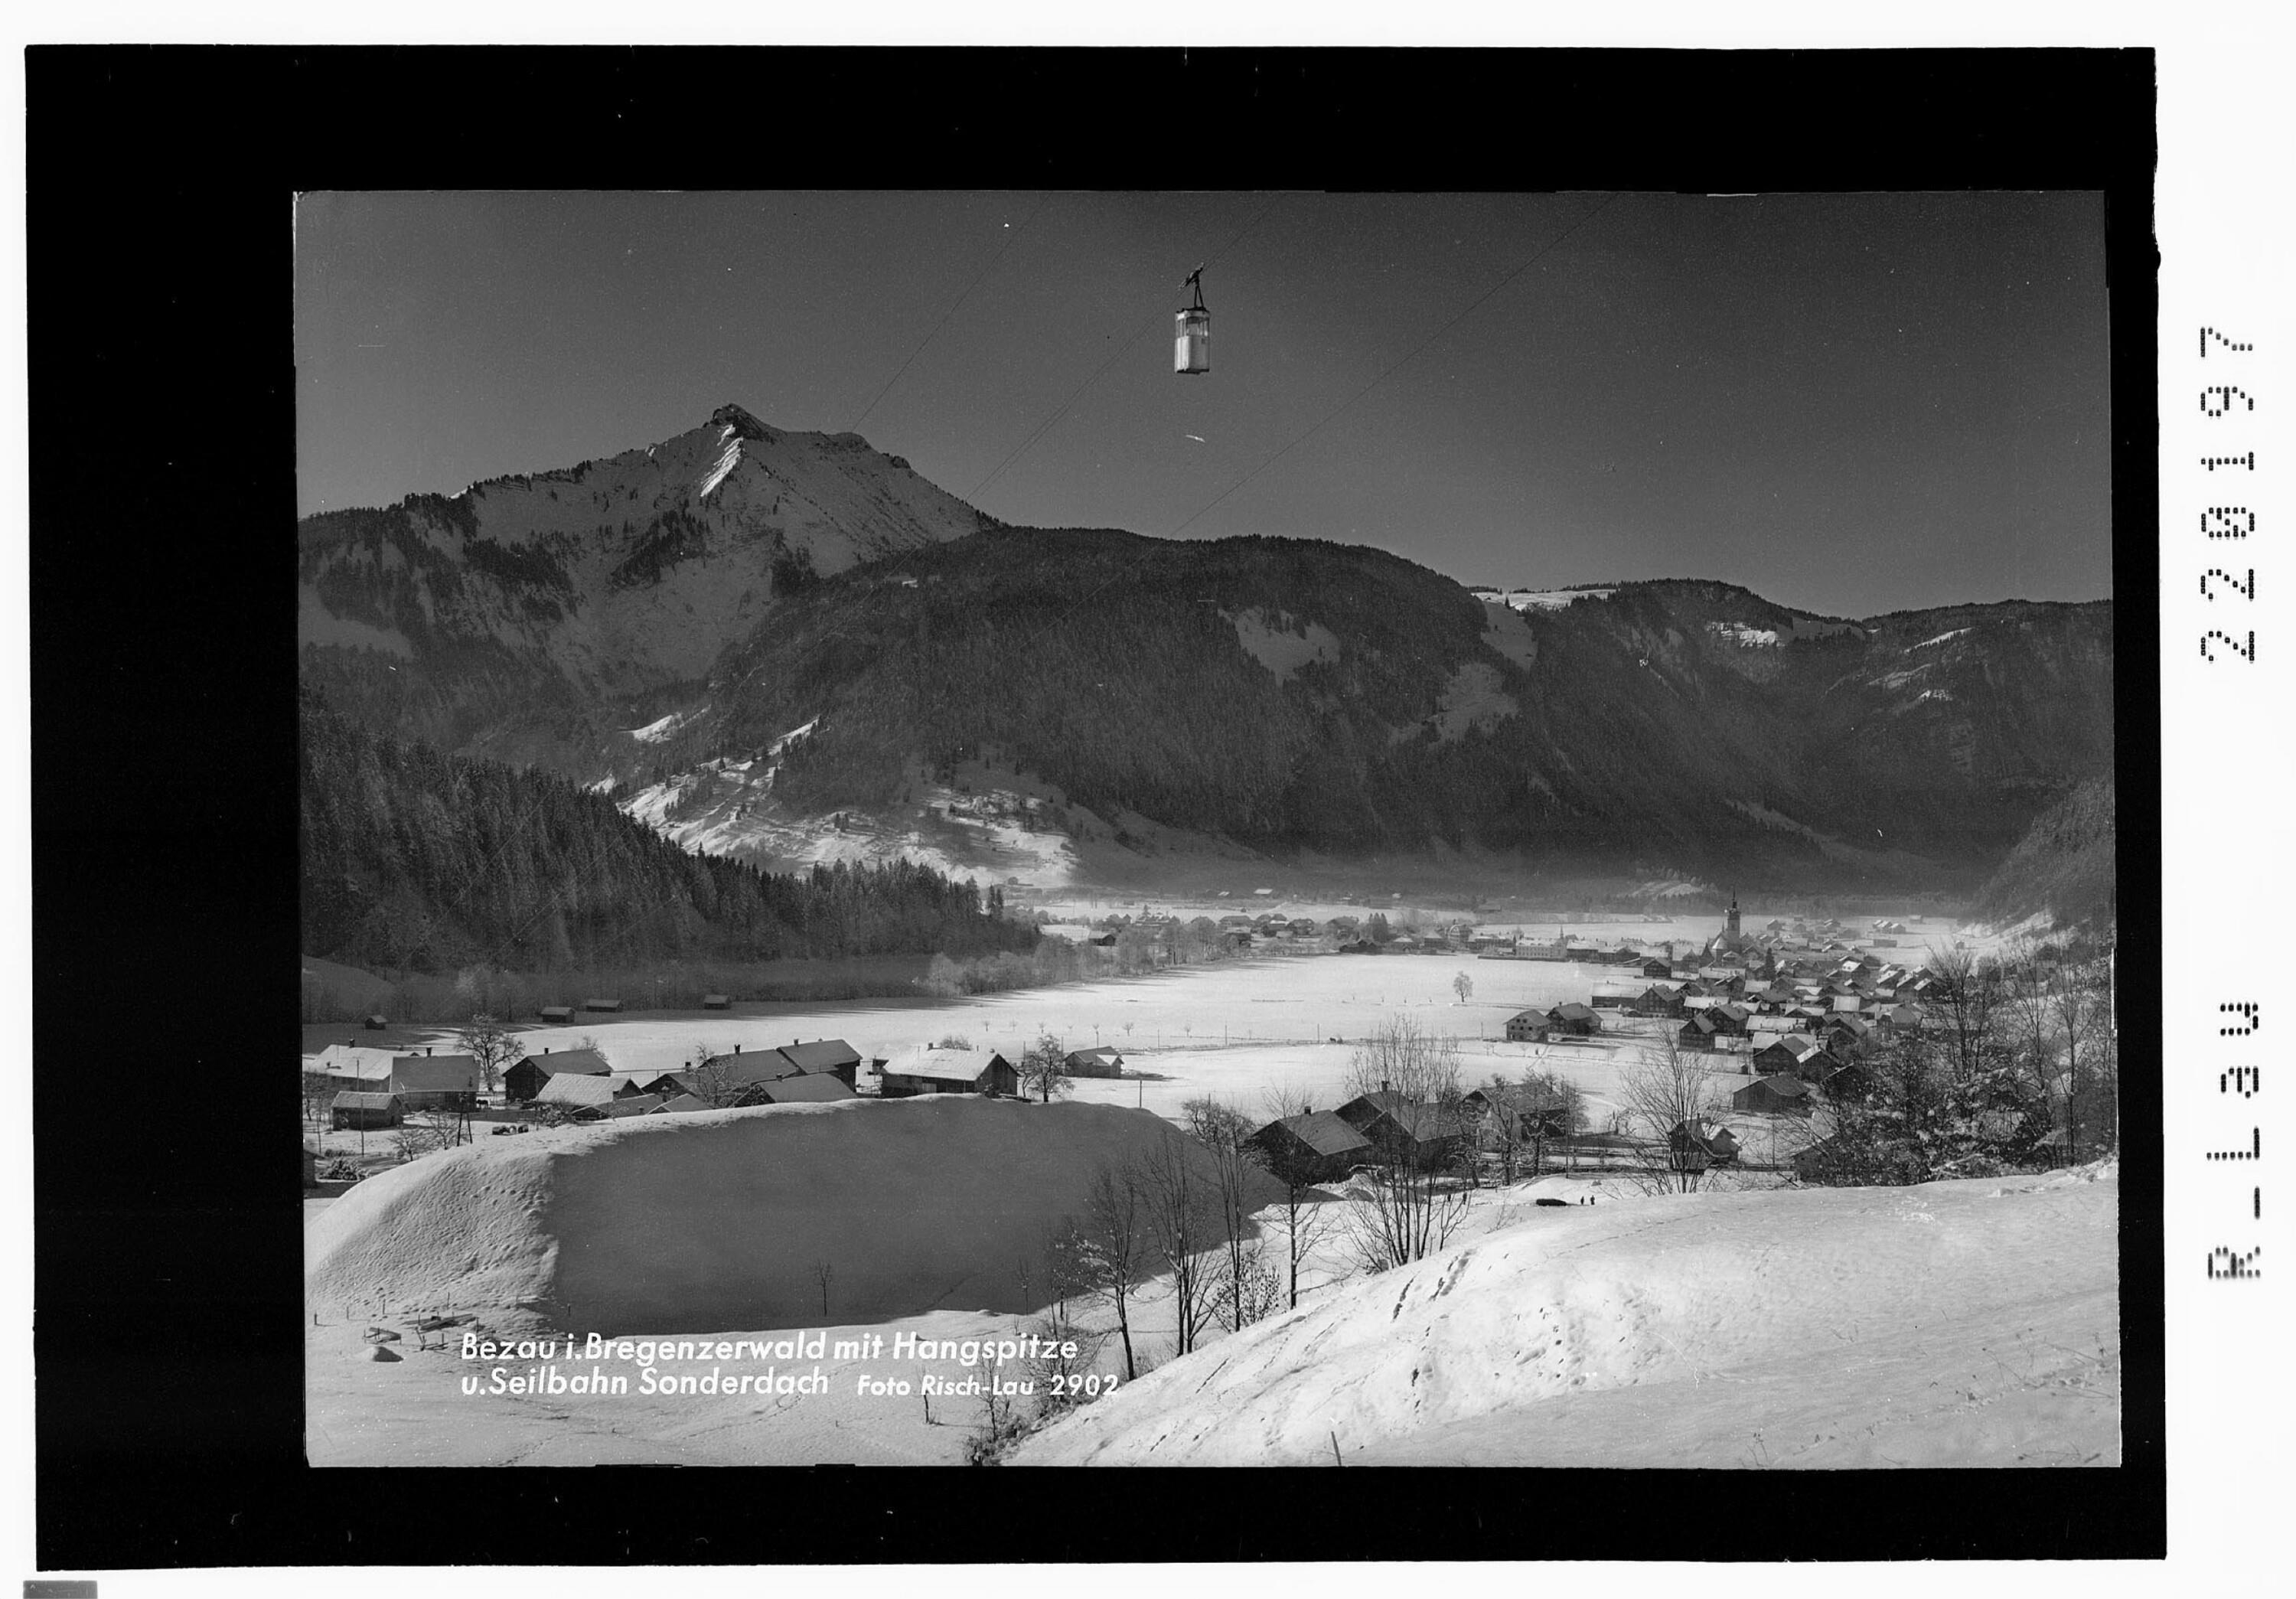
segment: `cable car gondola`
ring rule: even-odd
[[[1193,302],[1175,315],[1174,373],[1183,375],[1209,373],[1210,368],[1210,316],[1202,300],[1201,279],[1202,269],[1201,265],[1184,280],[1183,288],[1193,288]]]

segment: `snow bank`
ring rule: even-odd
[[[493,1325],[545,1324],[569,1331],[659,1333],[809,1325],[821,1318],[816,1265],[827,1263],[839,1321],[859,1324],[939,1308],[1025,1312],[1040,1308],[1021,1291],[1018,1269],[1040,1259],[1046,1225],[1082,1210],[1095,1173],[1178,1136],[1153,1113],[1107,1105],[1031,1103],[950,1096],[702,1112],[490,1139],[367,1179],[317,1218],[307,1233],[307,1293],[315,1307],[388,1302],[390,1312],[481,1310]]]
[[[1335,1439],[1348,1464],[2110,1464],[2118,1457],[2117,1183],[2101,1168],[2073,1181],[1703,1194],[1554,1210],[1404,1268],[1342,1284],[1320,1304],[1250,1328],[1118,1390],[1021,1446],[1014,1464],[1260,1464],[1328,1463]]]

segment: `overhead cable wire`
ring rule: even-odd
[[[999,249],[917,345],[847,430],[856,431],[953,316],[988,274],[992,272],[1019,237],[1026,231],[1050,201],[1050,194],[1043,196],[1019,228],[1011,230]]]
[[[1160,309],[1150,316],[1137,329],[1113,348],[1108,358],[1068,396],[1058,408],[1007,455],[964,496],[967,500],[977,504],[979,495],[1015,460],[1062,418],[1082,395],[1148,332],[1170,314]],[[1275,195],[1224,245],[1203,263],[1208,267],[1234,249],[1268,213],[1281,197]]]
[[[1315,423],[1271,455],[1177,525],[1163,537],[1174,537],[1355,405],[1384,381],[1454,329],[1476,310],[1598,215],[1619,196],[1613,193],[1602,201],[1443,325]]]

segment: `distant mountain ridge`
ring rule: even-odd
[[[1977,883],[2051,804],[2112,764],[2112,605],[2005,602],[1853,619],[1812,617],[1719,581],[1678,580],[1507,594],[1511,607],[1387,552],[1305,539],[1157,540],[1107,529],[1011,529],[963,504],[851,435],[783,434],[729,406],[702,429],[583,468],[304,521],[305,682],[371,730],[545,767],[600,790],[681,842],[779,865],[908,854],[942,867],[1091,876],[1099,863],[1187,854],[1491,856],[1529,867],[1612,865],[1784,886]]]

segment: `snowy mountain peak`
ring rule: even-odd
[[[728,403],[719,406],[710,415],[710,425],[731,430],[731,438],[744,438],[769,442],[774,433],[767,426],[738,405]]]

